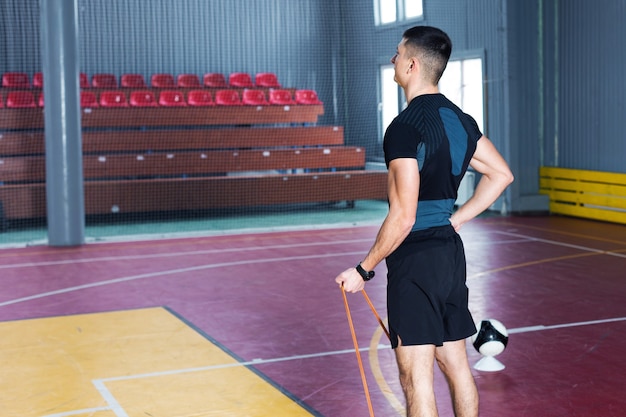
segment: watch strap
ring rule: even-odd
[[[357,272],[361,275],[364,281],[368,281],[372,279],[375,275],[375,271],[367,271],[362,267],[360,263],[356,266],[356,268]]]

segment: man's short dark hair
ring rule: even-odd
[[[452,44],[450,39],[446,33],[437,28],[429,26],[415,26],[405,31],[403,35],[408,52],[418,58],[423,66],[426,74],[434,85],[438,83],[447,65],[452,49]]]

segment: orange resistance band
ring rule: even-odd
[[[342,293],[347,316],[355,350],[360,371],[363,386],[367,402],[370,417],[374,417],[374,414],[371,401],[366,378],[358,344],[354,327],[345,291],[342,285],[341,287]]]
[[[370,299],[364,289],[362,292],[368,304],[376,318],[386,335],[389,340],[391,340],[389,332],[378,314],[375,308]]]

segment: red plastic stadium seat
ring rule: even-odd
[[[157,107],[158,105],[153,92],[149,90],[137,90],[130,93],[130,105],[134,107]]]
[[[128,104],[125,93],[121,91],[103,91],[100,95],[100,105],[103,107],[128,107]]]
[[[43,88],[43,74],[42,72],[38,72],[34,74],[33,79],[33,86],[37,88]]]
[[[181,106],[186,106],[187,104],[185,101],[183,93],[180,91],[165,90],[160,92],[159,97],[159,105],[164,106],[170,107]]]
[[[269,104],[266,98],[265,94],[262,90],[250,89],[244,89],[242,96],[242,103],[246,105],[267,105]]]
[[[257,73],[255,77],[255,83],[257,87],[280,88],[282,87],[278,81],[277,76],[273,73]]]
[[[315,91],[311,90],[297,90],[295,94],[295,99],[297,104],[311,105],[318,104],[324,104],[319,100]]]
[[[40,107],[44,107],[44,96],[42,92],[41,94],[39,94],[38,102],[38,106]]]
[[[117,88],[118,84],[117,85],[117,80],[114,74],[104,73],[100,74],[94,74],[92,77],[92,86],[96,88]]]
[[[230,74],[229,79],[229,83],[231,87],[241,87],[245,88],[254,87],[250,74],[239,72]]]
[[[277,105],[291,105],[296,104],[294,100],[290,91],[288,90],[283,90],[280,89],[276,90],[269,90],[269,100],[270,104]]]
[[[29,79],[27,74],[23,72],[8,72],[3,74],[2,81],[2,87],[11,88],[29,88],[31,87]]]
[[[151,86],[159,88],[171,88],[176,86],[174,78],[171,74],[159,73],[151,75]]]
[[[177,77],[177,86],[180,87],[201,87],[200,81],[197,75],[195,74],[179,74]]]
[[[80,88],[89,88],[91,87],[87,74],[81,72],[79,75],[79,78]]]
[[[238,106],[242,105],[238,91],[230,89],[223,90],[218,90],[215,94],[215,101],[217,105],[230,106]]]
[[[121,77],[121,87],[134,88],[145,88],[146,84],[143,75],[139,74],[123,74]]]
[[[9,91],[7,95],[7,102],[6,104],[7,108],[32,108],[36,107],[36,104],[33,93],[30,91]]]
[[[204,75],[203,81],[205,86],[207,87],[224,88],[228,87],[226,80],[224,75],[220,73],[208,73]]]
[[[215,104],[210,93],[204,90],[193,90],[188,92],[187,97],[187,101],[190,106],[198,106],[196,107],[205,106],[214,106]]]
[[[80,103],[81,107],[86,108],[100,107],[99,106],[95,92],[90,91],[81,91],[80,98]]]

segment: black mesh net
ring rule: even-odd
[[[78,1],[78,32],[83,192],[87,240],[106,237],[298,227],[378,221],[385,215],[385,171],[368,169],[369,144],[347,139],[343,104],[344,94],[342,53],[337,13],[317,1],[159,1]],[[0,179],[0,245],[46,241],[48,222],[64,220],[46,218],[46,144],[56,144],[56,138],[46,138],[44,125],[43,68],[40,44],[40,6],[37,0],[7,0],[0,5]],[[329,36],[320,40],[320,30]]]

